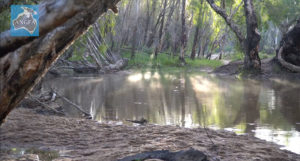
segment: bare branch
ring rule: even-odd
[[[233,22],[234,21],[230,18],[232,18],[231,16],[233,15],[228,16],[225,10],[221,8],[215,4],[214,0],[207,0],[207,1],[213,10],[222,17],[232,30],[235,34],[239,40],[240,42],[244,42],[245,38],[245,36],[244,36],[239,28],[239,26]]]

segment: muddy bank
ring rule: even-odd
[[[251,136],[238,136],[231,132],[207,130],[208,134],[211,138],[215,145],[212,144],[204,129],[200,128],[196,129],[189,129],[172,126],[157,126],[153,125],[139,126],[135,126],[111,124],[101,124],[91,120],[71,118],[38,114],[31,109],[18,108],[11,113],[4,124],[0,128],[0,160],[7,160],[13,156],[6,154],[10,151],[24,148],[23,153],[28,149],[34,149],[39,152],[50,153],[56,152],[58,155],[52,155],[51,159],[62,160],[96,160],[111,161],[123,158],[128,156],[147,151],[160,150],[166,150],[175,151],[188,149],[192,147],[197,150],[204,152],[208,157],[209,160],[269,160],[273,161],[276,160],[285,161],[300,160],[300,156],[288,151],[280,150],[277,145],[260,140]],[[39,154],[29,150],[28,153]]]
[[[261,74],[252,76],[254,78],[262,79],[266,80],[272,78],[291,79],[296,79],[300,80],[300,73],[295,73],[288,70],[282,67],[273,59],[263,59],[261,62],[261,70],[262,68]],[[222,66],[216,69],[211,73],[214,73],[220,75],[224,75],[233,76],[235,77],[242,74],[243,62],[244,61],[233,61],[235,62],[230,62],[229,64]]]

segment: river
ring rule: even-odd
[[[43,85],[44,89],[54,88],[66,97],[83,108],[92,115],[94,120],[101,122],[108,122],[113,121],[122,124],[128,124],[127,119],[134,120],[144,118],[153,124],[164,125],[173,125],[190,128],[203,127],[233,131],[241,135],[253,135],[258,138],[276,143],[282,145],[282,149],[286,149],[294,152],[300,154],[300,94],[300,82],[276,79],[272,79],[268,81],[246,80],[235,79],[228,77],[222,77],[209,74],[180,71],[167,72],[154,70],[152,71],[128,71],[98,76],[61,77],[44,81]],[[68,115],[73,116],[80,116],[79,112],[65,104],[64,106]]]

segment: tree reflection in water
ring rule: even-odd
[[[288,147],[295,142],[300,140],[299,126],[300,118],[300,101],[298,93],[300,89],[299,83],[289,83],[281,84],[277,82],[262,82],[251,80],[239,80],[228,78],[220,78],[208,75],[180,72],[147,71],[128,74],[117,73],[98,77],[74,78],[58,78],[54,80],[45,81],[43,88],[51,87],[59,90],[66,97],[85,108],[86,111],[92,111],[93,118],[101,122],[110,120],[121,121],[128,119],[132,120],[144,117],[151,123],[163,125],[177,125],[187,127],[197,127],[206,125],[212,127],[232,130],[238,133],[248,133],[263,139],[272,138],[274,142],[286,145]],[[66,108],[69,114],[75,116],[79,116],[79,112]],[[293,150],[300,153],[299,149],[290,147]]]

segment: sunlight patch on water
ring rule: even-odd
[[[206,93],[211,92],[217,88],[213,83],[201,76],[194,76],[196,77],[191,77],[190,79],[192,84],[194,88],[197,92],[202,92]]]
[[[300,132],[294,131],[289,131],[277,130],[271,129],[267,127],[258,127],[255,131],[254,129],[255,135],[255,137],[268,141],[284,146],[284,147],[281,148],[284,149],[300,154]]]
[[[140,81],[143,77],[144,76],[140,73],[136,74],[134,74],[129,76],[128,79],[129,81],[135,83],[133,82],[137,82]]]
[[[151,77],[151,72],[146,72],[144,75],[144,79],[147,80],[149,80]]]

